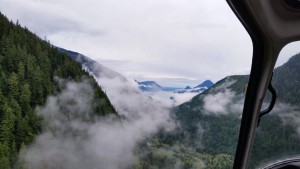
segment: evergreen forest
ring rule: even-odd
[[[89,75],[86,71],[82,70],[80,63],[75,62],[65,54],[60,52],[48,42],[41,39],[27,29],[20,26],[18,22],[14,23],[8,20],[4,15],[0,13],[0,169],[8,169],[12,168],[17,159],[18,153],[21,149],[30,144],[34,139],[42,130],[42,124],[43,120],[38,114],[36,107],[44,104],[48,96],[56,94],[60,92],[59,83],[54,79],[59,78],[78,82],[87,79],[93,87],[94,91],[93,101],[96,103],[101,101],[104,104],[95,104],[93,110],[95,114],[104,115],[112,113],[116,113],[106,95],[98,85],[94,78]]]

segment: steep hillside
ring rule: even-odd
[[[60,52],[64,53],[71,57],[74,61],[81,63],[82,67],[87,70],[88,70],[88,72],[94,75],[99,78],[103,77],[106,78],[118,78],[123,81],[127,81],[125,77],[118,73],[108,68],[93,60],[79,53],[61,48],[57,48]]]
[[[300,151],[300,129],[299,131],[300,123],[300,73],[300,54],[291,57],[288,62],[277,68],[274,71],[272,83],[277,93],[277,99],[276,104],[272,112],[268,115],[262,118],[260,125],[257,131],[252,152],[251,161],[252,167],[261,164],[280,159],[291,157],[297,155],[299,155]]]
[[[59,52],[51,45],[47,42],[42,40],[25,28],[23,28],[17,23],[9,22],[5,16],[0,13],[0,104],[0,168],[7,169],[13,165],[21,148],[31,143],[38,134],[42,131],[43,121],[37,114],[36,107],[44,105],[48,96],[58,94],[62,89],[62,81],[80,82],[84,80],[89,82],[93,89],[92,101],[93,103],[92,111],[97,114],[102,115],[116,113],[106,95],[97,84],[93,78],[85,71],[84,71],[79,63],[75,62],[66,55]],[[66,104],[74,104],[71,101]]]
[[[193,98],[190,102],[185,103],[179,106],[175,110],[175,118],[180,121],[183,138],[189,137],[188,144],[206,153],[211,154],[225,153],[233,155],[235,148],[235,143],[237,140],[240,120],[239,119],[242,112],[241,108],[245,87],[248,80],[248,76],[229,76],[217,82],[214,86]],[[200,139],[198,134],[199,126],[203,132]],[[230,104],[234,102],[237,103],[236,107]]]
[[[215,158],[220,155],[227,155],[230,157],[224,163],[228,164],[230,168],[235,153],[238,137],[244,98],[247,84],[249,76],[242,75],[240,76],[230,76],[221,80],[209,89],[196,96],[189,102],[183,104],[174,109],[174,118],[181,124],[175,132],[166,134],[162,132],[157,138],[156,144],[163,145],[164,149],[178,155],[184,156],[189,155],[189,159],[192,164],[196,163],[199,158],[203,160],[206,164],[206,168],[218,168],[209,166],[215,165],[207,155],[213,156]],[[252,152],[252,156],[250,162],[251,168],[253,168],[273,160],[285,158],[283,155],[291,156],[300,153],[300,127],[299,123],[300,119],[300,113],[299,86],[300,78],[299,74],[300,70],[300,54],[294,56],[285,64],[275,69],[272,83],[278,94],[278,99],[274,109],[271,113],[263,117],[257,131]],[[150,148],[149,152],[156,152],[162,148]],[[174,150],[174,146],[180,146],[182,151]]]
[[[300,101],[300,72],[300,54],[297,54],[289,59],[289,61],[283,65],[277,68],[274,72],[273,79],[273,83],[274,87],[277,91],[278,97],[280,100],[288,103],[297,104],[299,105]]]
[[[248,76],[230,76],[219,81],[214,86],[193,98],[190,102],[185,103],[177,107],[173,111],[173,116],[179,124],[175,131],[167,132],[162,131],[155,137],[149,140],[146,145],[143,146],[141,152],[141,161],[137,168],[159,168],[163,169],[176,168],[193,168],[198,169],[202,168],[213,169],[228,169],[232,168],[234,151],[235,151],[235,143],[237,142],[240,119],[242,102],[242,99],[244,95],[245,86],[248,80]],[[206,105],[211,105],[215,103],[215,109],[211,109]],[[236,102],[238,106],[231,106],[230,102]]]

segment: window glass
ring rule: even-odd
[[[259,126],[256,131],[250,164],[250,168],[259,168],[275,162],[291,158],[299,155],[300,151],[300,85],[300,55],[298,54],[300,45],[298,41],[293,43],[288,44],[280,53],[276,67],[273,74],[272,84],[277,93],[277,100],[274,109],[268,114],[262,117]],[[268,93],[265,99],[263,107],[267,107],[271,97]]]

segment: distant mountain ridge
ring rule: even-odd
[[[112,89],[118,85],[118,89],[121,92],[125,91],[134,95],[138,94],[140,92],[149,92],[147,93],[140,93],[140,94],[149,96],[151,98],[160,102],[162,102],[168,106],[175,106],[181,104],[186,101],[190,100],[193,96],[197,94],[196,92],[192,93],[187,93],[187,95],[179,94],[173,92],[179,90],[182,88],[172,87],[165,87],[160,85],[154,81],[150,81],[138,82],[137,80],[133,81],[124,77],[120,74],[102,65],[93,60],[88,57],[76,52],[57,47],[58,50],[66,54],[75,61],[80,63],[84,69],[86,69],[89,73],[95,77],[98,82],[107,92],[111,93],[115,93],[117,89]],[[131,92],[128,91],[129,87]],[[111,98],[115,98],[113,95]],[[122,105],[126,107],[128,105]]]
[[[213,82],[209,80],[206,80],[200,84],[192,88],[189,86],[184,87],[186,88],[172,87],[166,87],[162,86],[156,82],[154,81],[144,81],[140,82],[136,80],[135,80],[139,86],[140,90],[148,92],[163,91],[171,91],[177,93],[200,93],[211,87],[213,84]]]
[[[186,86],[184,89],[180,89],[175,91],[177,93],[201,93],[206,90],[210,88],[210,87],[214,85],[214,83],[210,80],[205,80],[205,81],[198,85],[192,88],[190,86]]]
[[[116,77],[122,79],[123,81],[127,81],[127,79],[123,76],[117,72],[114,71],[104,66],[97,62],[82,54],[73,51],[58,47],[56,47],[59,51],[65,53],[75,61],[81,63],[82,66],[97,77],[116,78]],[[144,81],[140,82],[136,80],[135,81],[138,85],[140,90],[145,92],[166,91],[178,93],[200,93],[211,87],[213,84],[213,82],[209,80],[206,80],[200,84],[192,88],[190,87],[183,88],[175,87],[168,87],[162,86],[156,82],[154,81]]]
[[[215,84],[210,80],[205,80],[204,82],[193,88],[201,87],[205,87],[209,88]]]
[[[140,90],[149,92],[150,91],[163,91],[164,89],[163,87],[154,81],[147,81],[139,82],[136,80],[135,80],[139,86],[139,88]]]

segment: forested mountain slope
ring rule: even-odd
[[[142,149],[141,154],[142,154],[139,169],[145,168],[146,169],[154,168],[167,169],[175,168],[184,169],[200,169],[204,168],[211,169],[228,169],[232,168],[235,143],[237,140],[240,120],[239,118],[241,114],[240,107],[233,107],[227,104],[234,100],[240,104],[241,100],[244,94],[245,85],[248,80],[248,76],[232,76],[223,79],[207,90],[196,96],[189,102],[183,104],[177,107],[173,111],[173,117],[178,122],[178,126],[173,132],[165,132],[163,131],[149,141]],[[211,105],[216,104],[212,109],[206,108],[207,104]],[[229,113],[228,111],[234,111],[233,113]],[[233,90],[237,90],[236,94]],[[207,101],[206,97],[210,98]]]
[[[299,105],[300,101],[300,54],[298,54],[288,59],[290,60],[281,66],[275,69],[273,76],[274,77],[272,82],[277,92],[279,100],[283,101],[288,103],[297,104]]]
[[[149,153],[145,160],[150,166],[155,163],[148,158],[160,158],[162,164],[168,163],[169,159],[178,159],[179,155],[185,164],[183,168],[195,168],[197,161],[201,160],[206,168],[231,168],[237,144],[243,104],[248,82],[249,76],[243,75],[226,77],[204,92],[196,96],[189,102],[183,104],[174,109],[174,118],[178,121],[180,125],[176,131],[172,133],[167,133],[162,132],[154,141],[156,146],[148,149]],[[300,55],[298,54],[290,58],[288,62],[274,70],[272,83],[277,92],[278,96],[274,110],[269,114],[263,117],[258,128],[256,135],[250,162],[251,169],[260,165],[282,157],[284,155],[294,155],[300,153],[300,123],[300,111],[299,107],[300,103],[300,74]],[[169,155],[162,158],[161,149],[168,150]],[[156,155],[158,150],[161,155]],[[268,96],[265,102],[268,103]],[[173,147],[180,147],[179,150]]]
[[[94,104],[93,108],[93,112],[102,115],[112,113],[116,113],[106,95],[88,73],[82,69],[81,65],[71,59],[66,54],[60,53],[57,49],[47,42],[42,40],[27,29],[22,27],[17,23],[15,24],[9,21],[4,15],[0,13],[0,169],[9,169],[15,162],[20,149],[33,141],[36,135],[40,133],[42,129],[42,119],[37,115],[36,106],[40,106],[44,104],[48,96],[56,94],[60,92],[59,81],[54,79],[65,79],[78,82],[84,79],[89,81],[94,91],[93,100]]]

